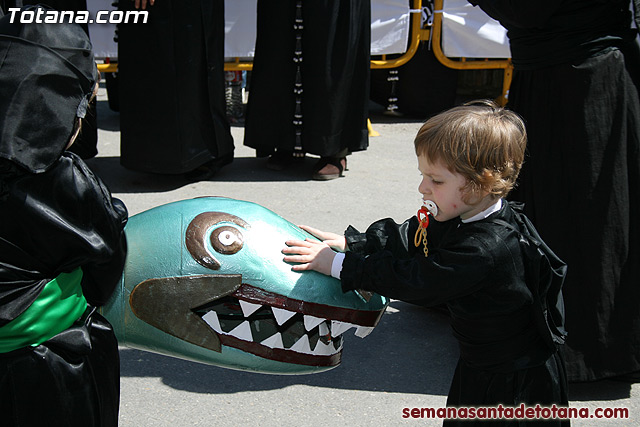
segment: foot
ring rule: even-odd
[[[184,174],[186,179],[192,182],[202,181],[207,180],[211,178],[224,166],[230,164],[233,160],[233,154],[214,159],[200,166],[195,169]]]
[[[347,165],[346,157],[322,157],[320,159],[314,168],[312,179],[317,180],[322,180],[322,181],[335,179],[339,177],[342,177]]]
[[[269,157],[267,161],[267,168],[271,170],[277,171],[281,171],[286,169],[291,166],[294,160],[293,152],[288,151],[277,151]]]

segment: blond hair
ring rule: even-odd
[[[431,118],[421,127],[414,141],[416,154],[427,158],[431,163],[440,162],[450,170],[465,177],[467,182],[462,190],[465,195],[463,199],[467,203],[474,195],[478,195],[485,191],[495,198],[505,197],[513,188],[523,163],[527,139],[524,122],[517,114],[501,107],[489,100],[473,101],[446,111]]]

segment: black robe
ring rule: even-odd
[[[367,118],[369,97],[370,37],[370,2],[351,0],[318,0],[301,2],[301,28],[296,30],[296,0],[276,1],[258,0],[257,40],[246,115],[244,144],[257,150],[257,155],[268,155],[275,150],[292,151],[297,147],[300,151],[321,156],[335,156],[344,151],[351,152],[365,150],[368,145]],[[296,36],[302,38],[296,44]],[[296,97],[300,103],[296,108]]]
[[[233,159],[234,146],[225,112],[224,77],[224,0],[164,0],[147,7],[149,14],[148,23],[118,25],[118,71],[121,141],[121,164],[130,169],[146,172],[169,174],[179,174],[191,171],[214,159],[224,159],[225,164]],[[119,1],[119,9],[134,10],[133,1]]]
[[[71,271],[78,267],[83,269],[83,293],[89,303],[99,307],[107,301],[121,277],[126,254],[126,243],[123,230],[127,219],[127,210],[120,200],[112,198],[108,190],[99,178],[76,155],[67,152],[47,171],[39,174],[22,173],[15,168],[7,173],[6,165],[0,176],[0,252],[2,259],[0,270],[0,327],[12,320],[26,309],[36,298],[46,283],[61,273]]]
[[[97,154],[97,108],[96,99],[93,99],[88,106],[87,113],[84,119],[83,130],[70,150],[84,159],[95,157]],[[9,8],[21,7],[27,5],[43,4],[59,11],[87,11],[86,0],[40,0],[0,0],[0,16],[2,16],[2,9],[4,9],[5,15],[9,13]],[[87,35],[89,35],[88,24],[80,24]]]
[[[51,25],[10,23],[10,18],[6,16],[0,20],[0,191],[0,329],[16,319],[36,301],[47,283],[61,274],[81,269],[83,273],[81,284],[83,296],[92,307],[107,302],[121,277],[126,254],[125,225],[128,216],[124,205],[112,197],[104,185],[77,155],[64,151],[74,134],[75,125],[86,113],[97,79],[97,72],[88,37],[80,26],[64,24]],[[83,315],[58,327],[66,329],[46,341],[0,353],[0,411],[4,425],[116,426],[118,421],[119,395],[119,361],[116,337],[107,321],[88,306]],[[84,301],[80,299],[79,311],[84,309]]]
[[[560,354],[543,343],[543,332],[534,325],[533,296],[525,281],[524,265],[517,232],[491,221],[497,218],[517,227],[511,206],[505,202],[500,211],[483,220],[465,224],[456,219],[442,223],[433,220],[428,228],[429,256],[425,257],[422,246],[416,248],[413,241],[419,221],[414,217],[399,225],[389,219],[376,222],[363,234],[350,227],[346,234],[348,246],[341,274],[343,290],[362,289],[376,292],[392,298],[434,306],[445,303],[450,311],[452,329],[460,347],[460,356],[447,401],[447,406],[494,406],[500,404],[513,407],[523,404],[566,405],[568,401],[565,375]]]
[[[99,306],[106,302],[121,278],[126,252],[126,242],[123,230],[127,217],[127,210],[120,201],[112,198],[104,185],[74,153],[66,153],[46,172],[35,174],[7,170],[5,162],[0,168],[0,254],[0,326],[5,324],[23,312],[38,296],[46,283],[60,274],[79,267],[83,270],[82,291],[89,304]],[[119,407],[119,365],[118,344],[111,326],[99,313],[89,311],[68,329],[39,345],[0,354],[0,410],[7,425],[117,426]]]
[[[635,30],[630,29],[629,1],[571,0],[553,2],[543,7],[536,3],[525,1],[473,0],[507,28],[515,69],[507,106],[525,118],[529,138],[528,155],[520,176],[519,187],[511,198],[525,202],[525,211],[546,241],[569,266],[564,291],[568,337],[565,349],[569,381],[590,381],[640,371],[640,226],[640,109],[636,79],[640,80]]]

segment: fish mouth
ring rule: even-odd
[[[370,311],[343,308],[293,299],[242,283],[234,292],[200,307],[192,309],[218,336],[221,344],[238,349],[267,359],[303,365],[334,367],[340,364],[344,332],[355,328],[355,336],[364,337],[370,333],[377,324],[384,310]]]

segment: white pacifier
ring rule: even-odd
[[[438,212],[438,209],[436,203],[430,200],[423,200],[423,205],[433,217],[437,216]]]

